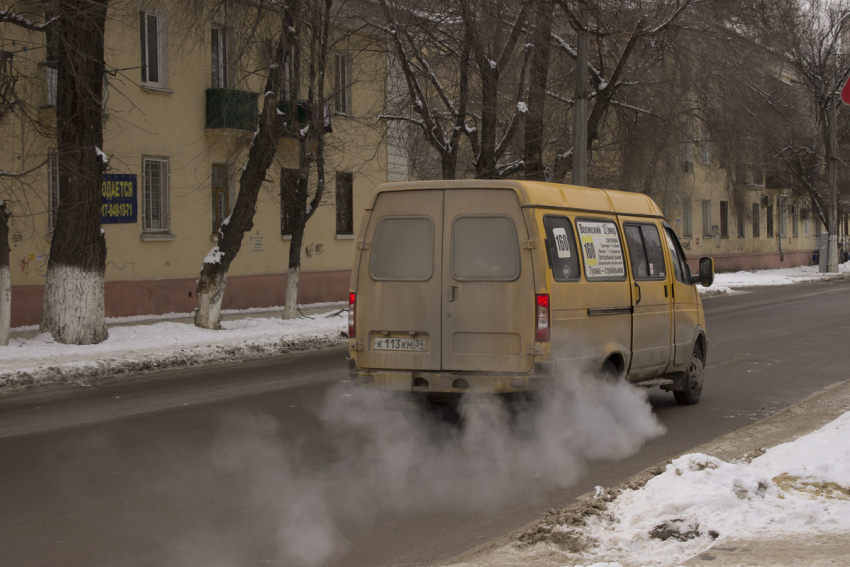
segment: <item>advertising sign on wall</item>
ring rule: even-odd
[[[135,175],[127,174],[104,174],[102,186],[101,224],[132,223],[137,223],[137,184]]]

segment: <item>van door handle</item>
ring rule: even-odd
[[[638,295],[635,305],[637,305],[640,303],[642,296],[640,287],[638,283],[634,283],[635,287],[637,290],[637,295]]]
[[[453,302],[456,300],[456,296],[457,288],[456,286],[449,286],[448,289],[448,300],[449,302]]]

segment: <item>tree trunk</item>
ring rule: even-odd
[[[536,9],[536,23],[533,33],[533,40],[531,70],[527,103],[528,107],[528,114],[526,118],[524,146],[525,178],[529,180],[545,181],[546,176],[543,160],[544,124],[545,118],[544,113],[549,64],[551,49],[550,37],[551,33],[551,24],[554,13],[554,3],[547,0],[537,2]]]
[[[294,319],[297,315],[297,301],[301,264],[301,252],[306,224],[315,213],[322,200],[325,189],[325,153],[326,147],[324,114],[325,92],[325,78],[328,58],[330,21],[333,0],[318,0],[324,6],[314,10],[315,18],[313,25],[315,30],[321,30],[320,35],[313,34],[310,55],[308,104],[313,108],[310,132],[316,132],[316,149],[312,158],[308,156],[307,139],[304,135],[299,138],[299,167],[300,175],[295,197],[296,206],[292,238],[290,242],[286,299],[283,319]],[[311,160],[315,160],[317,172],[316,194],[309,200],[309,173]],[[298,75],[296,70],[296,85]],[[313,91],[315,85],[315,99]]]
[[[205,258],[196,289],[198,304],[194,319],[195,327],[220,330],[222,301],[226,289],[229,266],[240,251],[244,235],[253,229],[253,221],[259,191],[275,158],[284,123],[278,114],[278,104],[283,77],[285,56],[295,43],[293,12],[297,9],[297,2],[287,4],[283,12],[281,24],[281,39],[276,46],[272,60],[276,63],[270,66],[263,97],[263,106],[256,131],[249,150],[247,162],[240,177],[237,200],[231,215],[223,222],[219,232],[219,242]]]
[[[104,68],[104,34],[108,0],[63,0],[57,3],[61,16],[54,25],[58,39],[58,97],[56,114],[58,133],[60,202],[51,244],[40,328],[40,332],[50,332],[57,342],[68,344],[92,344],[102,342],[108,335],[105,323],[104,284],[106,245],[100,214],[102,177],[106,167],[106,159],[102,151],[102,92]]]
[[[8,345],[11,316],[11,291],[10,268],[9,225],[10,212],[8,211],[4,202],[0,199],[0,346],[4,346]]]

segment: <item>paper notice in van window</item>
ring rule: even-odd
[[[554,228],[552,231],[557,251],[558,258],[570,258],[571,254],[568,239],[565,228]]]
[[[576,224],[580,238],[581,247],[586,269],[586,278],[593,279],[621,278],[625,276],[625,268],[622,250],[616,225],[612,222],[602,221],[577,221]]]

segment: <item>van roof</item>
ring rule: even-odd
[[[368,209],[372,210],[379,194],[388,191],[409,191],[435,189],[511,189],[516,193],[522,207],[564,209],[592,212],[603,212],[656,217],[663,218],[662,211],[651,198],[643,194],[583,187],[564,184],[517,180],[442,180],[434,181],[399,182],[382,184],[375,190]]]

